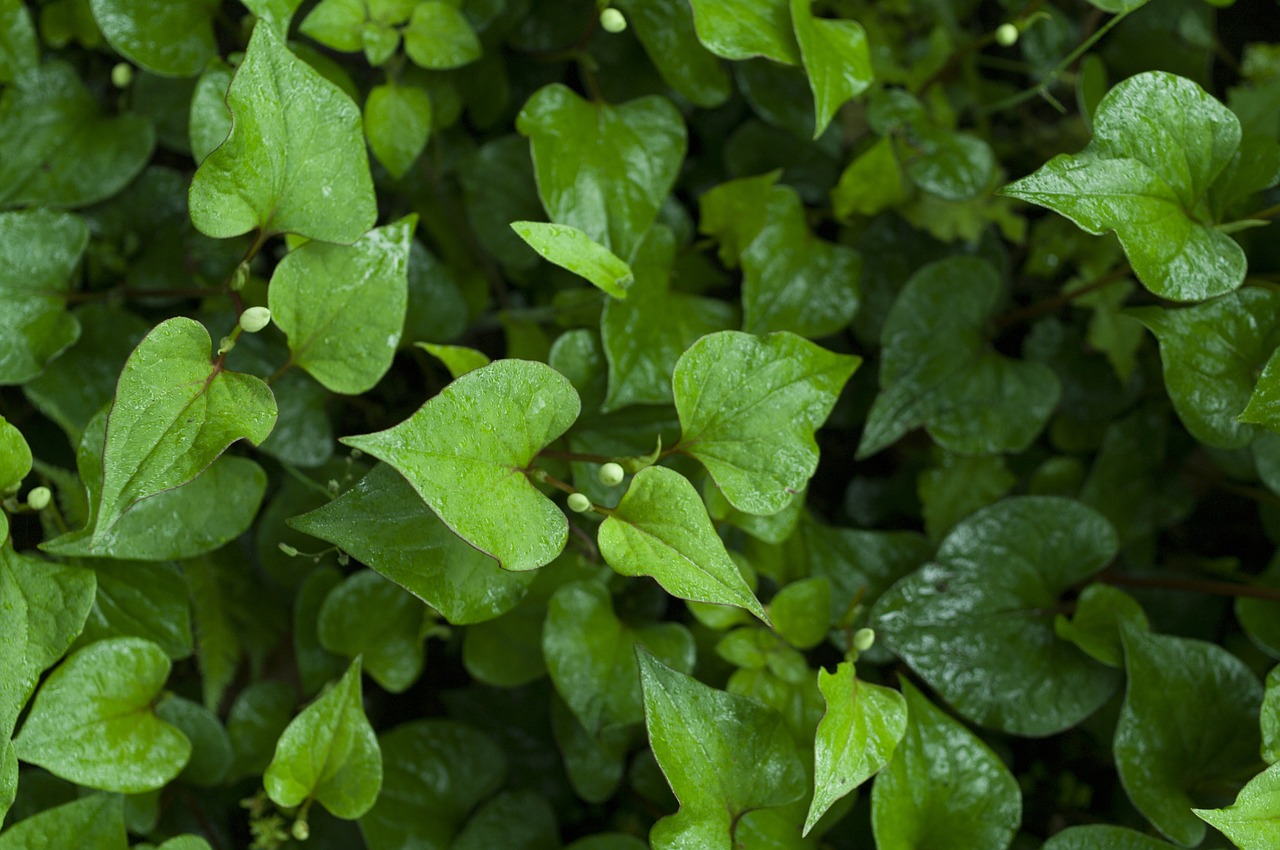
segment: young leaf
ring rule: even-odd
[[[0,95],[0,207],[44,205],[62,207],[81,206],[109,198],[134,179],[150,159],[155,145],[155,132],[149,119],[135,113],[105,114],[96,98],[86,89],[71,66],[57,60],[33,69]]]
[[[481,351],[463,346],[448,345],[418,342],[414,344],[433,355],[443,363],[449,371],[452,378],[456,379],[467,373],[487,365],[491,362],[490,358]]]
[[[303,0],[241,0],[244,6],[261,20],[272,26],[282,38],[286,37],[292,17],[301,4]]]
[[[1219,809],[1193,809],[1197,816],[1226,835],[1241,850],[1267,850],[1275,845],[1280,836],[1280,765],[1273,765],[1245,785],[1231,806]]]
[[[88,243],[89,232],[83,220],[71,214],[40,210],[0,213],[0,300],[6,305],[0,313],[0,385],[25,383],[38,375],[48,362],[74,343],[80,335],[80,324],[66,309],[65,293],[71,289],[72,276]]]
[[[1022,803],[1019,785],[999,758],[979,739],[932,704],[906,680],[901,684],[909,716],[907,731],[887,768],[878,775],[872,791],[872,825],[878,850],[921,850],[934,846],[986,848],[1000,850],[1008,847],[1021,821]]]
[[[1096,108],[1092,143],[1080,154],[1056,156],[1034,174],[1004,187],[1002,193],[1053,209],[1094,235],[1115,231],[1138,278],[1153,293],[1176,301],[1202,300],[1239,288],[1247,271],[1245,253],[1232,238],[1215,226],[1207,207],[1206,191],[1235,154],[1241,138],[1240,122],[1233,113],[1192,81],[1164,72],[1147,72],[1130,77],[1114,87]]]
[[[198,0],[176,3],[165,0],[89,0],[97,23],[108,43],[122,55],[149,71],[167,77],[195,77],[218,51],[211,21],[218,8],[218,0]]]
[[[1126,311],[1153,332],[1159,344],[1166,389],[1180,420],[1195,438],[1211,446],[1226,449],[1241,448],[1249,443],[1260,430],[1249,423],[1257,417],[1242,417],[1258,382],[1258,375],[1280,345],[1280,328],[1274,319],[1280,309],[1280,293],[1262,288],[1250,288],[1181,310],[1156,307],[1136,308]]]
[[[277,745],[275,754],[263,777],[266,792],[276,804],[286,807],[297,806],[308,800],[315,800],[337,817],[353,821],[367,813],[377,799],[382,782],[382,760],[378,741],[365,715],[361,699],[361,663],[358,657],[351,664],[342,678],[299,714],[286,728]]]
[[[348,577],[328,594],[319,612],[318,633],[321,645],[330,652],[350,658],[361,657],[363,666],[377,683],[391,693],[402,693],[421,676],[425,661],[422,632],[425,609],[419,600],[371,570],[362,570]]]
[[[1100,825],[1070,827],[1056,834],[1043,846],[1042,850],[1174,850],[1174,846],[1158,839],[1124,827]]]
[[[360,820],[360,829],[369,847],[412,848],[419,850],[448,850],[471,810],[501,787],[506,774],[505,753],[486,736],[468,725],[451,720],[429,719],[400,725],[379,737],[379,745],[384,754],[383,790],[374,806]]]
[[[762,56],[787,65],[800,65],[802,57],[792,29],[788,0],[690,0],[693,10],[697,37],[708,50],[726,59],[739,60]]]
[[[753,700],[720,691],[663,665],[646,652],[637,650],[650,746],[680,804],[680,811],[656,822],[649,835],[654,850],[671,850],[682,847],[726,847],[732,844],[736,820],[751,810],[794,802],[803,796],[807,784],[804,769],[779,713]]]
[[[908,662],[942,697],[973,722],[1014,734],[1036,736],[1052,734],[1078,724],[1105,703],[1119,685],[1119,675],[1055,636],[1053,614],[1063,592],[1105,567],[1119,549],[1115,532],[1103,516],[1076,502],[1054,497],[1020,497],[993,504],[959,523],[942,542],[933,561],[899,582],[877,602],[870,620],[887,647]]]
[[[438,610],[451,624],[460,625],[491,619],[512,608],[523,596],[533,575],[502,570],[495,560],[467,544],[439,520],[402,476],[388,465],[379,464],[351,489],[332,502],[312,512],[288,520],[289,526],[334,544]]]
[[[671,374],[681,354],[701,336],[729,328],[735,321],[732,309],[721,301],[672,291],[670,286],[675,253],[675,240],[669,228],[656,224],[648,232],[636,252],[633,264],[636,278],[625,301],[613,299],[606,301],[600,323],[601,342],[608,365],[608,389],[600,409],[606,413],[634,404],[668,404],[672,401]]]
[[[731,93],[730,78],[722,63],[697,40],[692,12],[686,0],[618,0],[614,5],[626,15],[643,47],[665,82],[696,106],[713,108],[725,102]]]
[[[74,847],[78,850],[128,850],[128,843],[121,797],[110,794],[94,794],[78,800],[41,811],[11,827],[0,836],[0,850],[37,850],[41,848]]]
[[[426,0],[416,5],[404,33],[405,54],[413,62],[421,67],[434,70],[444,70],[464,66],[480,58],[482,51],[480,43],[466,18],[458,8],[444,0]]]
[[[389,369],[403,329],[407,303],[407,265],[416,216],[412,215],[390,225],[369,231],[350,246],[311,241],[285,255],[273,273],[268,294],[272,319],[288,337],[292,363],[303,368],[331,391],[354,396],[371,390]]]
[[[576,228],[627,262],[674,184],[686,151],[686,129],[677,109],[666,99],[651,95],[617,106],[588,102],[561,84],[552,84],[535,91],[520,113],[515,127],[529,139],[539,194],[551,221]]]
[[[232,442],[244,438],[257,445],[269,436],[278,412],[270,388],[259,378],[231,372],[210,361],[211,340],[202,324],[177,316],[158,325],[143,341],[126,362],[107,421],[102,487],[97,507],[93,543],[103,539],[129,508],[140,500],[189,482],[210,465]]]
[[[403,177],[425,148],[432,127],[432,104],[428,92],[415,86],[389,83],[370,89],[364,105],[364,130],[374,155],[394,178]]]
[[[1044,364],[1005,357],[991,349],[984,328],[999,304],[1005,286],[995,267],[976,257],[953,257],[927,265],[911,276],[891,308],[881,333],[880,391],[869,413],[856,457],[867,458],[898,440],[911,429],[924,425],[936,443],[954,453],[969,455],[1023,450],[1042,428],[1059,400],[1060,384],[1052,370]]]
[[[855,356],[833,353],[785,331],[762,337],[727,331],[705,336],[679,358],[673,373],[674,398],[683,431],[680,447],[704,464],[729,502],[744,513],[770,516],[786,507],[794,493],[803,489],[817,467],[818,449],[813,434],[829,415],[842,388],[862,360]]]
[[[140,638],[116,638],[95,643],[72,654],[45,681],[36,695],[29,715],[15,741],[19,758],[75,783],[116,793],[139,793],[159,789],[176,777],[191,757],[192,744],[181,731],[157,717],[153,709],[169,675],[171,664],[161,647]]]
[[[857,251],[816,238],[808,228],[800,196],[790,187],[775,187],[769,195],[765,224],[742,254],[744,330],[758,335],[774,331],[787,331],[811,338],[829,336],[847,326],[857,311],[862,260]]]
[[[22,482],[31,471],[33,460],[31,451],[25,439],[19,430],[0,415],[0,495],[6,495],[18,491]]]
[[[820,669],[817,683],[826,703],[826,710],[818,726],[815,744],[815,791],[805,823],[804,834],[808,834],[835,801],[848,794],[887,764],[907,730],[907,704],[902,694],[890,689],[857,680],[854,665],[847,661],[839,664],[834,674]]]
[[[584,278],[612,297],[624,300],[627,296],[627,291],[634,281],[632,270],[627,264],[607,248],[594,241],[584,232],[574,227],[530,221],[516,221],[511,224],[512,229],[531,247],[547,260]]]
[[[865,31],[857,21],[816,18],[812,13],[810,0],[790,0],[791,20],[814,98],[816,124],[812,138],[817,139],[823,134],[839,107],[848,100],[862,93],[873,80],[872,61]]]
[[[599,582],[577,581],[562,586],[549,601],[541,645],[550,675],[559,693],[589,736],[597,737],[612,727],[638,723],[643,720],[643,704],[635,648],[639,644],[669,667],[686,674],[692,672],[696,655],[692,636],[684,626],[676,623],[655,623],[634,628],[623,623],[614,612],[608,589]]]
[[[1258,717],[1263,691],[1256,677],[1239,659],[1220,647],[1205,642],[1145,632],[1126,624],[1122,630],[1128,686],[1112,745],[1118,773],[1124,789],[1135,806],[1164,836],[1181,845],[1194,847],[1206,834],[1205,824],[1194,815],[1191,792],[1202,783],[1232,778],[1255,765],[1259,752]]]
[[[374,225],[377,211],[363,137],[360,111],[347,95],[290,52],[274,28],[256,25],[244,58],[229,86],[226,99],[235,120],[225,141],[202,162],[193,179],[189,198],[191,219],[199,231],[217,238],[229,238],[257,229],[261,234],[290,233],[331,242],[351,244]]]
[[[652,466],[637,472],[619,505],[609,513],[598,533],[601,556],[616,572],[627,576],[649,575],[670,593],[683,599],[734,606],[746,609],[767,623],[768,617],[728,554],[718,536],[695,489],[684,476],[665,467]]]
[[[343,442],[388,463],[402,474],[445,524],[469,543],[511,570],[535,569],[550,562],[563,550],[569,530],[563,512],[533,486],[524,473],[538,452],[569,429],[580,411],[580,400],[569,381],[543,363],[504,359],[460,377],[399,425],[380,433],[343,438]]]

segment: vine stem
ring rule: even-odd
[[[997,333],[1011,326],[1052,313],[1081,297],[1101,289],[1127,277],[1131,271],[1129,264],[1123,264],[1096,278],[1083,286],[1057,296],[1010,311],[997,318],[994,326]]]
[[[1164,576],[1147,576],[1124,574],[1108,569],[1097,575],[1096,579],[1109,585],[1142,588],[1175,590],[1225,596],[1254,598],[1280,603],[1280,588],[1273,588],[1222,581]]]

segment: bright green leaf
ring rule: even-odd
[[[1061,385],[1048,365],[1009,358],[994,351],[986,337],[986,326],[1000,302],[1005,284],[994,267],[977,257],[954,257],[927,265],[910,277],[888,314],[881,333],[880,391],[871,408],[856,456],[866,458],[897,441],[911,429],[924,425],[937,444],[956,454],[983,454],[1023,450],[1043,427],[1058,401]]]
[[[901,684],[909,715],[907,730],[891,761],[874,782],[872,797],[872,824],[878,850],[923,850],[930,847],[967,847],[1001,850],[1008,847],[1021,821],[1022,800],[1019,785],[1001,760],[977,737],[933,705],[908,681]]]
[[[699,233],[712,236],[719,242],[718,257],[727,268],[736,268],[742,255],[761,231],[768,220],[773,187],[783,173],[779,169],[757,176],[740,178],[723,183],[705,192],[699,199]]]
[[[74,653],[47,678],[36,695],[29,715],[15,741],[19,758],[77,784],[119,793],[138,793],[161,788],[178,775],[191,756],[192,744],[182,732],[158,718],[152,709],[169,676],[171,662],[159,646],[140,638],[117,638],[97,642]]]
[[[549,602],[542,640],[543,651],[552,680],[561,696],[589,735],[596,737],[611,727],[638,723],[643,720],[642,696],[634,646],[641,645],[666,665],[682,673],[692,673],[696,652],[692,637],[685,627],[676,623],[655,623],[634,628],[617,618],[607,588],[597,582],[578,581],[561,586]]]
[[[360,819],[360,828],[369,847],[384,850],[395,848],[421,850],[448,850],[471,809],[501,786],[506,773],[504,753],[487,736],[467,725],[450,720],[428,719],[401,725],[380,736],[379,743],[384,755],[383,789],[373,808]]]
[[[240,0],[253,14],[273,27],[282,38],[286,38],[293,15],[301,4],[303,0]]]
[[[718,536],[695,489],[684,476],[665,467],[652,466],[637,472],[619,505],[609,513],[599,531],[599,544],[602,557],[617,573],[630,576],[649,575],[671,594],[684,599],[741,607],[768,623],[768,617],[728,554]]]
[[[293,233],[314,239],[351,244],[373,226],[377,212],[363,137],[361,115],[357,106],[340,90],[291,53],[271,26],[257,26],[228,90],[226,103],[235,119],[228,138],[202,162],[193,179],[189,199],[191,220],[202,233],[221,239],[257,230],[261,233]]]
[[[698,41],[691,10],[686,0],[619,0],[615,5],[624,13],[657,70],[669,85],[696,106],[711,108],[721,105],[729,96],[731,89],[729,76],[721,62]]]
[[[835,674],[819,671],[818,684],[826,704],[826,710],[818,727],[815,743],[815,792],[804,829],[806,835],[835,801],[848,794],[887,764],[907,730],[907,702],[898,691],[857,680],[854,664],[846,661],[838,665]]]
[[[674,399],[683,431],[680,448],[703,463],[733,507],[754,515],[772,515],[786,507],[794,493],[803,489],[817,467],[818,450],[813,434],[828,417],[843,386],[862,360],[858,357],[830,352],[788,332],[759,337],[737,332],[719,332],[700,339],[679,358],[673,374]]]
[[[382,782],[382,760],[378,741],[364,713],[361,696],[361,664],[357,657],[342,677],[290,722],[278,743],[275,755],[262,778],[268,794],[276,804],[287,807],[297,806],[310,799],[317,801],[336,817],[353,820],[366,814],[377,799]]]
[[[1258,717],[1263,691],[1254,674],[1241,661],[1219,646],[1196,640],[1149,633],[1126,625],[1122,630],[1128,686],[1115,734],[1113,750],[1120,781],[1134,806],[1164,835],[1184,847],[1199,844],[1206,832],[1205,824],[1194,815],[1192,792],[1199,784],[1217,779],[1229,780],[1255,765],[1259,752]]]
[[[810,649],[818,645],[826,636],[831,623],[831,585],[829,580],[821,575],[792,582],[780,589],[769,602],[768,610],[775,630],[793,646],[802,649]]]
[[[1280,762],[1280,665],[1268,672],[1265,683],[1265,692],[1260,719],[1260,726],[1262,738],[1262,758],[1269,764]]]
[[[226,96],[233,77],[233,69],[220,59],[209,62],[199,77],[192,95],[188,123],[189,140],[193,158],[197,164],[201,163],[226,140],[232,128],[233,118],[226,102]]]
[[[460,346],[426,343],[416,343],[417,346],[430,353],[444,364],[454,379],[491,363],[490,358],[482,352],[472,348]]]
[[[1003,193],[1053,209],[1094,235],[1115,231],[1139,280],[1154,294],[1177,301],[1201,300],[1239,288],[1247,271],[1244,252],[1232,238],[1214,226],[1205,198],[1210,186],[1235,154],[1241,138],[1240,122],[1232,112],[1191,81],[1165,72],[1147,72],[1130,77],[1114,87],[1098,106],[1094,117],[1093,140],[1081,154],[1056,156],[1034,174],[1006,186]]]
[[[455,5],[445,0],[426,0],[416,6],[403,36],[406,56],[413,62],[426,69],[442,70],[460,67],[471,63],[480,58],[482,51],[480,43],[468,20]]]
[[[31,451],[21,432],[0,415],[0,494],[16,493],[25,477],[31,472],[33,459]]]
[[[516,124],[520,133],[529,138],[539,194],[551,221],[576,228],[624,261],[629,260],[675,182],[686,151],[686,131],[679,113],[667,99],[651,95],[617,106],[588,102],[561,84],[551,84],[536,91],[521,111]]]
[[[72,846],[78,850],[127,850],[128,844],[121,798],[110,794],[94,794],[78,800],[41,811],[0,834],[0,850],[42,850]]]
[[[1227,836],[1241,850],[1267,850],[1275,847],[1280,840],[1280,765],[1274,765],[1249,781],[1231,806],[1219,809],[1194,809],[1195,814]]]
[[[1022,497],[999,502],[960,522],[942,542],[933,561],[901,581],[879,599],[872,614],[872,624],[885,643],[964,716],[979,724],[1018,735],[1041,736],[1061,731],[1084,720],[1107,701],[1119,685],[1119,676],[1055,635],[1053,613],[1063,593],[1103,568],[1119,550],[1115,531],[1102,516],[1077,502],[1053,497]]]
[[[185,3],[168,0],[89,0],[94,16],[107,42],[122,55],[149,71],[167,77],[195,77],[217,52],[212,23],[218,4],[217,0],[189,0]]]
[[[813,138],[820,137],[841,105],[864,91],[873,80],[871,57],[865,31],[856,20],[832,20],[814,17],[810,8],[811,0],[790,0],[791,20],[814,98],[816,123]]]
[[[1119,668],[1123,666],[1122,624],[1126,623],[1140,631],[1148,628],[1148,620],[1140,604],[1125,592],[1106,584],[1092,583],[1082,591],[1076,601],[1075,609],[1070,620],[1060,613],[1054,617],[1054,631],[1057,636],[1074,644],[1091,657],[1110,667]]]
[[[719,691],[663,665],[647,653],[637,651],[650,746],[681,806],[677,813],[657,821],[649,835],[654,850],[672,850],[684,847],[729,847],[734,822],[746,812],[763,807],[781,805],[801,799],[806,787],[805,770],[779,713],[753,700]]]
[[[544,364],[519,360],[500,360],[458,378],[399,426],[374,434],[346,438],[342,441],[396,467],[444,523],[479,550],[498,559],[504,568],[515,570],[535,569],[550,562],[564,549],[569,527],[562,511],[536,489],[524,473],[538,452],[567,430],[580,412],[580,400],[569,381]]]
[[[407,268],[412,234],[417,218],[411,215],[393,224],[369,231],[350,246],[311,241],[290,252],[275,268],[268,293],[272,319],[288,337],[292,363],[306,370],[330,391],[356,396],[373,388],[390,367],[403,329],[407,303]]]
[[[179,316],[161,323],[142,341],[126,363],[107,422],[107,436],[103,456],[103,481],[92,543],[101,541],[137,501],[182,485],[199,475],[233,442],[241,438],[260,444],[272,430],[277,413],[274,397],[262,379],[225,370],[210,361],[211,338],[201,324]]]
[[[1261,417],[1242,417],[1258,382],[1258,375],[1280,344],[1280,327],[1274,320],[1280,308],[1280,294],[1264,288],[1248,288],[1195,306],[1177,309],[1146,307],[1127,311],[1153,332],[1159,343],[1166,390],[1181,421],[1194,438],[1217,448],[1240,448],[1252,441],[1260,429],[1248,423]]]
[[[800,196],[788,187],[775,187],[769,196],[765,224],[741,255],[744,278],[743,282],[744,330],[758,335],[773,331],[788,331],[810,338],[823,337],[836,333],[849,324],[858,308],[862,259],[855,250],[817,238],[809,230]]]
[[[364,570],[351,575],[329,593],[319,613],[318,632],[321,645],[330,652],[351,658],[361,656],[364,668],[377,683],[391,693],[401,693],[414,683],[422,673],[425,661],[422,631],[425,609],[420,601],[375,572]]]
[[[310,38],[332,49],[345,52],[356,52],[362,48],[361,29],[368,18],[367,3],[363,0],[322,0],[308,13],[299,26],[299,30]]]
[[[739,60],[763,56],[788,65],[799,65],[803,59],[793,33],[788,0],[691,0],[698,39],[712,52],[726,59]]]
[[[570,226],[528,221],[512,222],[512,229],[545,259],[582,277],[614,298],[623,299],[627,297],[627,291],[634,281],[634,276],[630,267],[607,248],[594,241],[583,231]]]
[[[415,86],[389,83],[370,89],[364,108],[364,130],[374,155],[394,178],[403,177],[425,148],[432,126],[432,105],[430,97],[426,91]]]
[[[80,324],[66,309],[64,294],[71,289],[72,277],[88,244],[89,232],[83,220],[74,215],[44,210],[0,213],[0,299],[6,307],[0,313],[0,384],[22,384],[37,376],[48,362],[77,340],[80,334]]]
[[[852,160],[841,174],[838,184],[830,193],[836,217],[845,222],[854,215],[873,216],[885,209],[898,205],[908,199],[908,188],[895,152],[893,137],[885,137],[876,142]]]

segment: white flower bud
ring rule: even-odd
[[[607,8],[600,13],[600,25],[606,32],[615,34],[624,31],[628,25],[625,16],[618,10],[614,8]]]
[[[590,499],[582,493],[574,493],[569,495],[567,502],[569,508],[575,512],[582,513],[590,510],[592,506]]]
[[[240,315],[239,325],[245,333],[256,333],[264,329],[271,322],[271,313],[269,308],[257,306],[248,308]]]
[[[49,488],[42,486],[37,486],[30,491],[27,496],[27,503],[30,508],[37,511],[43,510],[51,503],[52,494]]]
[[[995,41],[1000,45],[1006,47],[1014,45],[1018,40],[1020,33],[1018,27],[1012,23],[1003,23],[995,30]]]
[[[607,486],[615,486],[621,483],[625,477],[625,472],[622,466],[614,462],[609,462],[602,465],[598,472],[598,478],[601,483]]]
[[[874,644],[876,636],[874,630],[870,628],[861,628],[854,633],[853,638],[853,645],[859,651],[865,651],[871,648]]]

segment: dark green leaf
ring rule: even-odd
[[[236,698],[227,717],[226,728],[234,756],[229,780],[247,776],[261,775],[267,768],[273,756],[276,743],[291,720],[296,704],[296,696],[292,687],[280,681],[261,681],[246,687]]]
[[[394,584],[372,571],[364,570],[351,575],[329,593],[319,612],[318,633],[321,645],[328,651],[350,658],[361,657],[364,668],[379,685],[393,693],[403,692],[421,675],[425,662],[423,639],[425,609],[421,602]]]
[[[158,645],[171,660],[187,658],[194,652],[188,587],[181,571],[171,564],[102,560],[93,564],[97,582],[96,598],[85,622],[81,642],[90,643],[107,638],[130,636],[143,638]]]
[[[531,791],[504,791],[482,805],[462,829],[451,846],[452,850],[487,850],[498,847],[514,850],[556,850],[561,846],[555,815],[545,798]]]
[[[234,754],[228,734],[217,715],[201,704],[173,695],[162,697],[155,709],[157,717],[178,728],[192,744],[191,758],[179,775],[179,779],[196,786],[211,787],[221,784],[232,768]]]
[[[792,30],[788,0],[690,0],[693,10],[697,37],[710,51],[727,59],[740,60],[760,55],[788,65],[800,65],[801,55]]]
[[[191,77],[197,75],[217,52],[212,23],[212,19],[218,7],[217,0],[194,0],[176,3],[165,0],[89,0],[95,19],[108,43],[121,54],[151,72],[170,77]]]
[[[403,177],[425,148],[432,126],[432,103],[427,92],[419,87],[388,82],[370,90],[364,105],[364,130],[374,155],[393,177]]]
[[[730,96],[730,80],[721,62],[698,41],[690,8],[685,0],[620,0],[615,5],[625,13],[651,60],[667,84],[697,106],[711,108],[721,105]]]
[[[1056,834],[1045,844],[1043,850],[1173,850],[1173,845],[1130,829],[1116,826],[1093,825],[1071,827]]]
[[[120,797],[109,794],[95,794],[81,799],[45,810],[28,818],[0,834],[0,850],[43,850],[58,847],[74,847],[78,850],[127,850],[128,842]]]
[[[768,219],[773,188],[781,175],[780,170],[753,177],[745,177],[723,183],[704,193],[699,199],[699,232],[713,237],[719,242],[718,255],[722,264],[729,268],[736,268],[742,255],[765,226]]]
[[[22,384],[37,376],[49,361],[75,342],[81,333],[80,323],[66,309],[64,294],[72,288],[72,277],[88,242],[89,233],[83,220],[74,215],[43,210],[0,213],[0,296],[6,307],[0,314],[0,384]]]

